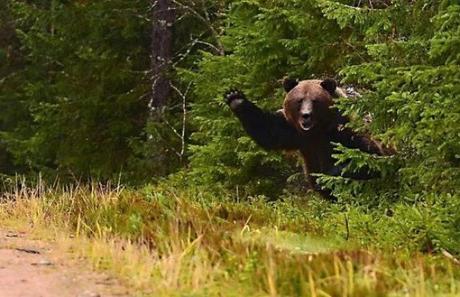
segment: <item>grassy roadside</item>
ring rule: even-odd
[[[313,198],[309,200],[287,200],[269,204],[259,199],[237,202],[198,191],[188,192],[162,187],[148,187],[137,191],[126,189],[97,186],[60,189],[42,187],[17,189],[3,195],[0,211],[0,222],[2,226],[29,228],[39,236],[55,240],[59,247],[89,261],[97,269],[109,271],[124,280],[138,295],[155,296],[460,296],[460,267],[444,256],[417,252],[409,248],[387,248],[391,243],[381,244],[381,237],[374,236],[371,229],[367,235],[352,222],[345,225],[343,213]]]

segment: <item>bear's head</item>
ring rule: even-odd
[[[333,98],[342,95],[338,90],[337,84],[333,79],[317,80],[308,80],[298,81],[290,79],[286,79],[283,83],[284,88],[287,93],[285,99],[283,109],[285,115],[288,122],[296,128],[300,133],[309,133],[313,131],[328,129],[335,120],[336,113],[331,110],[333,103]]]

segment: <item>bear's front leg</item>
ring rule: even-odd
[[[250,137],[258,144],[265,149],[270,150],[290,150],[299,149],[302,140],[296,129],[289,124],[286,119],[283,112],[278,112],[274,113],[265,111],[262,110],[253,103],[246,99],[245,95],[241,91],[235,90],[231,90],[225,94],[224,99],[238,119],[239,119],[243,127]]]

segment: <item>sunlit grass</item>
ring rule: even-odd
[[[200,192],[188,192],[159,187],[149,187],[138,191],[99,185],[60,189],[38,186],[33,188],[19,187],[3,194],[0,212],[0,221],[3,226],[26,228],[39,236],[55,240],[60,248],[88,261],[97,269],[109,271],[124,280],[134,291],[133,295],[163,296],[460,296],[460,269],[451,260],[441,256],[424,254],[414,251],[385,251],[364,247],[335,234],[324,234],[321,221],[309,213],[311,205],[302,202],[289,204],[285,202],[270,204],[260,200],[237,202]]]

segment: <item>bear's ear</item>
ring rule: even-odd
[[[289,92],[298,85],[299,81],[295,79],[285,78],[283,81],[283,86],[285,91],[288,92]]]
[[[321,86],[333,96],[335,95],[337,87],[337,82],[333,79],[328,78],[324,80],[320,83]]]

